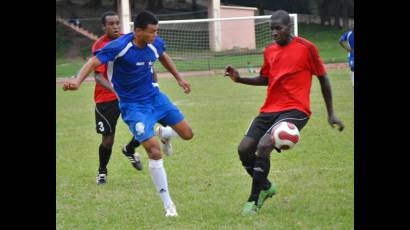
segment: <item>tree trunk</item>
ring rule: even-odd
[[[258,11],[259,15],[264,15],[264,10],[263,1],[261,0],[257,0],[256,3],[256,4]]]
[[[332,1],[331,6],[332,12],[335,19],[334,22],[333,27],[338,28],[336,29],[341,29],[340,21],[341,17],[341,13],[343,5],[344,5],[344,1],[336,0],[334,1]]]
[[[196,0],[192,0],[192,10],[195,11],[197,10],[197,4]]]
[[[330,10],[329,4],[330,5],[328,0],[324,0],[322,1],[318,1],[318,12],[320,17],[321,25],[324,26],[325,26],[328,21],[328,25],[331,26],[330,14],[329,10]]]
[[[152,11],[157,10],[163,8],[163,4],[162,0],[152,0],[148,1],[148,9]]]
[[[343,30],[347,31],[349,28],[349,23],[348,10],[349,6],[344,4],[342,11],[343,23]]]
[[[340,20],[340,16],[338,12],[335,17],[334,24],[333,26],[338,29],[341,29]]]

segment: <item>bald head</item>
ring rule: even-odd
[[[290,17],[287,11],[282,10],[278,10],[273,12],[271,17],[271,21],[275,23],[280,23],[287,26],[290,25],[291,19],[290,21]]]
[[[274,41],[275,42],[281,46],[284,46],[288,44],[292,41],[291,30],[291,22],[289,14],[285,11],[283,10],[274,11],[271,17],[270,24],[270,25],[272,32],[272,37]]]

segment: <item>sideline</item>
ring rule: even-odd
[[[224,74],[224,69],[215,69],[217,70],[205,71],[191,71],[181,72],[179,73],[183,76],[181,77],[193,77],[208,76],[219,75]],[[348,67],[347,63],[331,63],[329,64],[325,64],[327,70],[341,69],[348,68]],[[161,78],[170,78],[174,77],[168,72],[164,72],[162,73],[158,73],[158,77]],[[71,78],[56,78],[56,84],[61,84],[69,80]],[[95,82],[93,77],[87,77],[84,82]],[[246,68],[239,68],[238,71],[243,74],[248,72]],[[255,68],[256,71],[259,72],[260,68]]]

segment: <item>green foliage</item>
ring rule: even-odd
[[[310,1],[312,0],[274,0],[276,1],[268,0],[258,0],[254,1],[244,0],[221,0],[222,5],[235,5],[242,6],[255,7],[264,9],[269,10],[275,10],[282,9],[292,13],[306,14],[310,14],[311,12],[309,5]]]
[[[66,28],[63,27],[63,25],[59,24],[56,24],[56,58],[57,60],[62,58],[65,56],[64,55],[73,44],[72,41],[68,35]]]
[[[56,224],[58,230],[73,229],[268,229],[353,229],[354,192],[353,143],[354,132],[353,113],[353,94],[349,69],[328,72],[333,90],[334,110],[347,126],[342,133],[329,127],[324,103],[317,80],[313,79],[311,102],[313,114],[309,122],[301,132],[301,141],[292,150],[272,153],[270,179],[277,184],[278,194],[267,201],[259,213],[252,217],[241,217],[241,209],[249,194],[251,179],[243,169],[237,155],[237,147],[251,120],[256,116],[265,96],[266,87],[256,87],[236,84],[221,76],[195,77],[187,78],[193,89],[190,95],[185,95],[174,79],[164,78],[159,79],[160,87],[181,110],[193,128],[195,135],[191,141],[173,140],[174,156],[164,158],[171,195],[177,206],[179,217],[172,219],[165,218],[159,195],[155,191],[148,169],[148,158],[141,147],[136,150],[141,154],[144,167],[143,171],[136,171],[119,150],[132,136],[120,117],[108,171],[109,184],[99,187],[95,183],[98,165],[98,148],[101,138],[95,131],[94,119],[93,84],[84,83],[78,91],[63,92],[60,85],[56,86]]]

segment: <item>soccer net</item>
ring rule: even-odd
[[[230,64],[237,68],[248,68],[249,73],[250,72],[263,64],[263,51],[265,46],[272,43],[272,39],[270,27],[270,19],[271,15],[263,16],[240,17],[230,18],[208,19],[177,20],[159,21],[159,28],[158,35],[166,41],[166,52],[170,55],[179,71],[187,71],[206,70],[223,69],[226,65]],[[297,14],[290,14],[292,23],[292,35],[298,36],[298,31]],[[161,72],[165,71],[163,67],[157,62],[155,66],[156,71]],[[131,31],[133,31],[133,24],[131,21]]]

